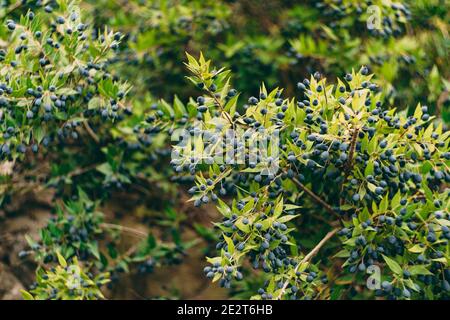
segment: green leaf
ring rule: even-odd
[[[424,252],[426,248],[421,246],[417,244],[407,250],[413,253],[420,253]]]
[[[287,211],[294,210],[302,208],[302,207],[297,205],[291,204],[287,204],[285,205],[284,206],[284,210]]]
[[[71,88],[61,88],[57,90],[58,95],[73,95],[77,94],[77,91]]]
[[[368,163],[365,169],[364,174],[367,178],[368,175],[372,175],[374,171],[374,165],[373,161],[368,161]]]
[[[33,131],[33,137],[38,145],[42,141],[46,133],[45,131],[45,127],[43,126],[37,126],[39,127],[35,127]]]
[[[400,275],[401,273],[402,275],[402,269],[400,265],[394,260],[384,255],[383,256],[383,257],[389,268],[395,273]]]
[[[207,262],[211,264],[220,263],[222,262],[222,258],[220,257],[206,257]]]
[[[56,252],[59,264],[63,267],[65,267],[63,268],[67,267],[67,263],[63,256],[58,252]]]
[[[340,251],[333,256],[335,258],[348,258],[350,256],[350,252],[348,250],[344,249]]]
[[[35,300],[33,296],[28,292],[24,290],[21,290],[21,293],[24,300]]]
[[[421,265],[414,265],[409,268],[411,275],[434,275],[425,267],[427,266]]]
[[[87,245],[88,247],[91,251],[95,258],[98,258],[96,259],[100,260],[100,255],[98,247],[98,243],[94,241],[93,242],[89,242]]]
[[[178,97],[176,94],[174,97],[174,101],[173,106],[174,104],[174,110],[176,118],[180,118],[185,115],[187,115],[187,111],[184,105]]]
[[[243,223],[241,219],[238,219],[235,223],[236,227],[240,230],[246,233],[249,233],[250,231],[250,226]]]
[[[106,176],[114,175],[111,167],[109,163],[104,163],[96,167],[97,170],[102,173]]]
[[[90,100],[89,101],[88,105],[88,109],[97,109],[101,107],[102,105],[102,99],[99,97],[95,97]]]
[[[160,101],[160,104],[164,113],[165,114],[171,117],[174,116],[174,110],[171,105],[164,100],[162,98]]]
[[[296,215],[285,215],[277,219],[278,222],[282,223],[287,222],[301,215],[298,214]]]
[[[223,235],[224,238],[227,244],[228,248],[228,252],[231,254],[233,254],[234,253],[235,247],[232,239],[230,238],[225,235]]]

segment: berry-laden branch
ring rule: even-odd
[[[350,146],[349,156],[344,171],[345,169],[345,175],[344,180],[342,184],[341,193],[342,193],[344,187],[348,180],[352,166],[353,166],[353,161],[356,145],[357,138],[359,133],[359,128],[356,127],[353,132],[351,141]],[[340,198],[340,205],[344,205],[344,198]]]
[[[350,148],[349,157],[348,159],[346,168],[347,174],[348,175],[350,169],[351,169],[353,162],[354,154],[356,146],[356,142],[359,132],[359,128],[355,128],[353,132],[352,137]]]
[[[330,239],[338,232],[339,228],[336,228],[331,231],[327,233],[323,239],[295,266],[294,273],[295,275],[301,265],[307,262],[313,257],[316,255],[326,242]],[[289,279],[284,282],[284,283],[276,300],[280,300],[283,295],[285,292],[289,283]]]

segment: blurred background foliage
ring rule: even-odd
[[[390,1],[346,1],[338,0],[316,1],[257,1],[253,0],[231,1],[100,1],[84,1],[86,8],[92,12],[92,20],[99,27],[106,24],[126,34],[126,41],[120,56],[119,68],[122,74],[133,79],[136,90],[149,91],[156,97],[170,99],[174,91],[184,99],[194,94],[185,84],[183,66],[177,62],[183,60],[184,51],[195,53],[200,51],[207,52],[213,61],[219,61],[234,72],[242,92],[258,93],[258,79],[263,79],[270,86],[279,86],[287,89],[289,94],[293,93],[297,81],[303,76],[318,71],[327,76],[342,76],[347,71],[365,64],[376,74],[389,102],[401,108],[413,107],[417,102],[422,102],[449,121],[449,75],[449,16],[448,3],[442,0],[425,0],[403,1],[405,7],[393,8]],[[383,28],[381,32],[373,32],[367,29],[366,23],[370,16],[369,3],[380,5]]]
[[[268,85],[284,87],[292,94],[295,84],[302,76],[317,71],[329,76],[343,75],[347,71],[365,64],[376,74],[385,91],[385,97],[402,109],[420,102],[428,105],[448,121],[449,37],[449,9],[445,0],[407,0],[397,9],[398,2],[380,1],[327,0],[323,1],[290,1],[286,0],[268,1],[244,0],[239,1],[191,0],[128,1],[122,0],[87,0],[80,4],[87,12],[86,17],[98,28],[109,27],[124,34],[125,39],[118,57],[116,71],[123,77],[133,80],[134,90],[145,94],[149,92],[156,98],[172,99],[175,91],[182,99],[193,95],[192,89],[187,86],[184,77],[184,66],[178,62],[183,60],[185,51],[196,53],[200,51],[207,52],[212,60],[221,62],[235,73],[242,92],[258,92],[258,82],[254,79],[264,79]],[[382,32],[374,32],[368,29],[366,24],[371,12],[368,8],[370,4],[379,5],[383,27]],[[36,1],[24,1],[20,4],[10,4],[3,0],[3,14],[18,15],[35,6]]]

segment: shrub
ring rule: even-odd
[[[449,299],[449,183],[448,80],[448,14],[439,0],[388,3],[383,1],[270,1],[259,4],[253,1],[47,1],[37,1],[0,4],[0,179],[0,219],[14,217],[23,194],[46,195],[49,218],[44,227],[26,237],[27,247],[18,256],[37,263],[36,282],[22,295],[27,299],[103,299],[104,285],[112,289],[123,273],[149,274],[157,267],[179,264],[192,246],[203,245],[202,251],[208,258],[204,276],[226,288],[231,298],[278,299],[334,299],[382,297],[392,299]],[[148,232],[122,225],[125,216],[135,218]],[[206,211],[219,212],[212,229],[204,221]],[[202,51],[225,67],[216,68],[200,54],[198,60],[192,56]],[[367,30],[367,20],[380,17],[380,28]],[[182,203],[186,192],[192,196],[189,204]],[[134,236],[131,246],[124,239],[125,234]],[[71,286],[74,279],[85,285]],[[185,236],[193,232],[195,240]]]
[[[118,83],[107,71],[108,57],[113,49],[117,47],[121,37],[118,33],[107,32],[98,35],[97,39],[92,39],[93,30],[81,21],[79,8],[62,3],[59,13],[55,11],[44,14],[35,14],[31,11],[17,23],[7,19],[7,27],[11,32],[8,51],[3,51],[2,86],[2,97],[0,101],[2,108],[2,125],[3,129],[2,154],[3,159],[14,160],[27,151],[27,146],[37,153],[40,144],[48,145],[55,134],[62,139],[78,139],[76,128],[80,125],[86,125],[89,117],[106,120],[118,118],[124,108],[122,101],[128,86]],[[51,26],[45,21],[52,21]]]
[[[430,298],[448,297],[447,250],[450,235],[448,227],[448,190],[444,187],[449,181],[449,133],[442,130],[442,123],[433,122],[426,106],[418,105],[413,115],[409,116],[392,108],[384,108],[380,100],[380,88],[372,83],[368,68],[364,66],[357,72],[353,71],[333,85],[318,73],[298,83],[298,100],[282,96],[282,89],[267,90],[263,84],[258,95],[249,99],[242,114],[236,112],[239,94],[231,87],[229,73],[223,69],[214,69],[201,55],[198,61],[188,54],[192,82],[204,90],[204,95],[197,98],[199,123],[188,127],[189,134],[183,136],[182,146],[174,146],[177,158],[171,161],[177,171],[197,172],[192,200],[196,206],[215,200],[219,202],[217,208],[225,218],[215,226],[222,232],[222,239],[217,245],[219,256],[208,259],[212,266],[204,269],[207,277],[228,288],[232,279],[241,280],[246,258],[256,269],[260,267],[271,276],[255,298],[324,298],[330,296],[330,286],[346,275],[357,274],[376,264],[384,265],[382,286],[375,294],[398,298]],[[301,243],[311,236],[299,221],[299,212],[316,220],[312,232],[330,230],[309,253],[301,253]],[[279,154],[272,153],[274,148],[251,149],[253,139],[265,134],[281,150]],[[322,256],[319,249],[337,233],[341,243]],[[230,128],[238,133],[225,143],[221,139]],[[234,196],[231,205],[219,199],[228,194]],[[271,170],[271,164],[278,161],[279,170]],[[220,166],[213,159],[226,159]],[[311,260],[316,254],[320,257],[314,264]],[[334,273],[336,267],[343,271]]]
[[[170,204],[160,203],[161,217],[172,224],[166,228],[173,238],[166,237],[166,241],[159,240],[151,233],[141,232],[112,223],[100,211],[100,207],[114,190],[123,190],[125,184],[145,185],[144,190],[154,181],[164,178],[164,169],[158,172],[157,161],[164,156],[157,130],[141,134],[133,126],[144,118],[138,104],[134,114],[124,98],[130,86],[111,73],[111,64],[122,35],[105,29],[100,31],[85,23],[78,4],[61,0],[57,5],[26,12],[18,22],[7,20],[8,46],[2,53],[0,129],[1,183],[0,203],[6,210],[19,194],[33,189],[53,194],[52,189],[56,190],[53,197],[54,215],[39,233],[39,239],[27,237],[30,248],[19,253],[21,259],[31,255],[48,273],[59,256],[76,265],[79,261],[94,273],[109,272],[113,284],[132,264],[138,272],[149,273],[161,265],[179,263],[184,251],[191,246],[190,242],[181,243],[178,236],[177,223],[170,210]],[[56,276],[42,283],[39,277],[31,293],[37,298],[44,298],[42,291],[48,292],[48,298],[67,298],[67,292],[54,296],[47,291]],[[124,251],[122,242],[123,233],[132,234],[140,240]],[[164,180],[158,188],[164,188],[169,196],[171,187]],[[86,296],[75,294],[73,298]]]

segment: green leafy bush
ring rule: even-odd
[[[449,17],[442,0],[389,2],[381,1],[272,1],[262,3],[244,0],[235,2],[215,1],[153,1],[146,3],[131,1],[124,12],[119,3],[104,1],[100,11],[95,5],[88,7],[101,23],[110,23],[127,35],[126,44],[121,52],[122,73],[134,75],[133,70],[139,70],[143,81],[133,82],[141,90],[149,90],[160,97],[169,98],[175,93],[187,97],[194,92],[184,84],[182,65],[173,61],[182,61],[184,51],[195,52],[208,52],[208,56],[232,70],[244,93],[258,91],[258,82],[254,79],[264,79],[269,86],[282,85],[290,95],[294,92],[298,74],[313,73],[318,70],[330,79],[360,65],[370,65],[374,73],[378,75],[377,81],[384,90],[383,98],[403,109],[420,101],[428,105],[432,113],[441,112],[448,121],[448,100],[441,92],[448,89],[448,46],[446,41]],[[174,91],[168,90],[161,84],[169,80]],[[368,29],[368,22],[379,24],[379,28]]]
[[[52,135],[57,135],[61,138],[78,139],[76,128],[91,116],[106,119],[116,119],[124,108],[121,101],[126,93],[127,87],[113,80],[111,75],[105,70],[111,50],[117,46],[121,36],[110,32],[98,35],[97,39],[92,39],[92,31],[81,21],[78,7],[61,5],[59,13],[53,10],[44,16],[30,12],[17,23],[11,20],[6,20],[6,25],[10,32],[8,51],[3,51],[2,84],[2,97],[0,103],[3,108],[2,117],[3,136],[2,147],[2,157],[13,161],[30,146],[33,151],[37,152],[40,144],[49,145]],[[52,20],[52,25],[46,24],[46,19]]]
[[[448,299],[450,290],[449,253],[449,110],[448,11],[443,1],[289,1],[177,1],[167,0],[135,1],[2,1],[0,8],[0,220],[34,208],[32,202],[17,210],[23,195],[46,196],[48,222],[26,238],[27,245],[18,255],[37,264],[36,280],[22,296],[27,299],[101,299],[114,296],[111,292],[122,277],[141,276],[182,263],[195,246],[206,256],[207,265],[195,266],[198,273],[202,268],[207,281],[217,282],[231,298],[278,299],[367,299],[377,297],[392,299]],[[128,218],[139,222],[143,230],[127,226]],[[224,68],[215,68],[202,52]],[[177,297],[177,287],[168,295],[157,298]]]
[[[221,255],[207,260],[213,265],[205,268],[206,276],[228,288],[233,277],[239,280],[243,277],[240,270],[248,257],[255,268],[260,267],[271,276],[257,298],[298,298],[326,297],[330,294],[328,277],[337,282],[342,275],[366,271],[367,267],[384,263],[382,288],[376,294],[400,298],[423,298],[448,297],[448,248],[449,230],[448,215],[449,195],[445,185],[449,180],[449,132],[443,132],[441,123],[434,124],[426,106],[418,105],[413,115],[409,116],[392,108],[382,108],[378,86],[373,83],[367,67],[345,75],[345,82],[339,79],[335,85],[329,83],[318,73],[298,83],[299,100],[283,97],[280,88],[268,92],[262,84],[258,98],[250,97],[241,115],[236,110],[239,94],[231,86],[227,70],[215,69],[201,55],[198,61],[188,55],[192,82],[205,90],[205,95],[197,98],[200,124],[187,129],[200,133],[184,136],[182,146],[174,146],[178,157],[172,161],[176,171],[200,171],[196,176],[196,184],[192,189],[194,204],[198,206],[213,199],[219,200],[218,209],[224,217],[223,222],[215,224],[221,230],[223,240],[216,245]],[[308,237],[308,233],[297,220],[300,212],[314,216],[320,223],[314,225],[314,230],[331,230],[308,254],[302,255],[299,250],[301,241],[295,236]],[[342,243],[313,265],[310,260],[336,232]],[[267,134],[280,150],[279,154],[272,154],[273,148],[251,150],[252,140]],[[222,134],[230,129],[245,132],[229,142],[221,143]],[[231,206],[217,198],[228,194],[234,195]],[[270,162],[278,161],[279,170],[270,171]],[[337,263],[343,270],[342,274],[332,272]],[[225,158],[223,165],[207,160]],[[247,156],[239,161],[241,152]],[[230,159],[222,156],[232,153]]]

